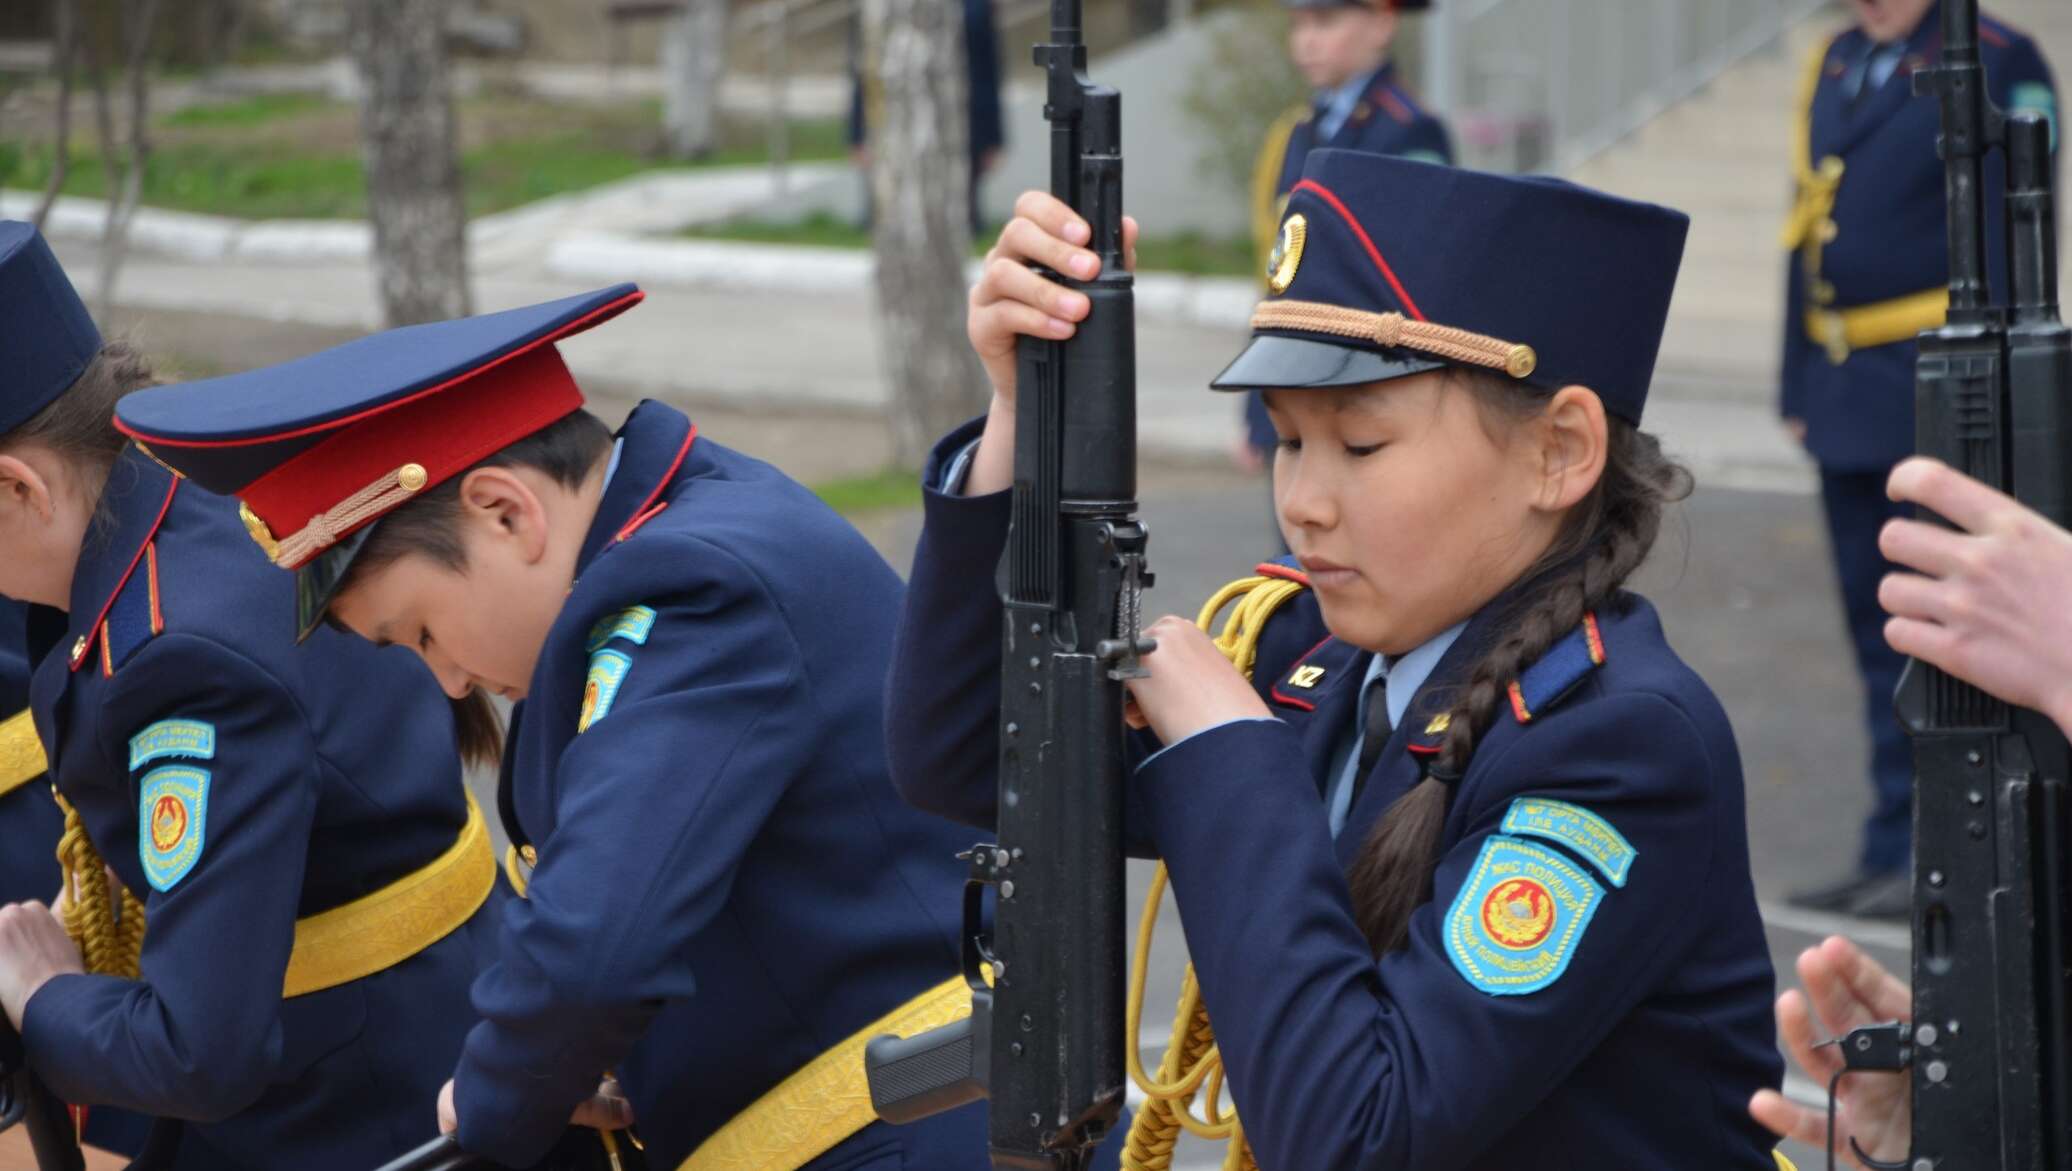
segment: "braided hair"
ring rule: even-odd
[[[1367,838],[1348,876],[1356,917],[1378,956],[1405,945],[1412,912],[1429,899],[1452,784],[1465,774],[1476,745],[1497,717],[1510,682],[1580,624],[1586,612],[1620,606],[1620,588],[1650,552],[1659,531],[1664,505],[1687,497],[1693,484],[1687,470],[1664,455],[1657,439],[1622,420],[1608,417],[1607,461],[1596,487],[1570,511],[1553,543],[1506,595],[1494,627],[1501,634],[1484,649],[1453,696],[1445,736],[1425,778],[1390,805]],[[1515,422],[1536,416],[1547,401],[1541,393],[1492,373],[1456,369],[1449,375],[1475,395],[1485,418]]]

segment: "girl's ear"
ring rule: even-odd
[[[0,455],[0,512],[47,524],[53,519],[55,512],[54,492],[51,483],[34,464],[15,455]]]
[[[1572,384],[1555,393],[1539,419],[1540,492],[1536,507],[1549,512],[1561,512],[1583,500],[1594,489],[1604,470],[1608,449],[1608,422],[1599,396],[1587,387]]]

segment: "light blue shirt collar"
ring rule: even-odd
[[[1334,780],[1326,803],[1333,837],[1342,831],[1350,811],[1364,729],[1364,715],[1368,690],[1384,677],[1388,681],[1387,702],[1391,727],[1400,727],[1412,700],[1468,624],[1464,620],[1389,663],[1387,656],[1373,654],[1355,705],[1350,737],[1343,739],[1340,751],[1334,754]]]
[[[1320,91],[1314,96],[1314,103],[1320,110],[1317,126],[1317,142],[1326,142],[1337,135],[1384,66],[1354,78],[1336,89]]]
[[[600,492],[608,489],[615,475],[623,453],[624,437],[615,440],[608,463],[606,477]]]

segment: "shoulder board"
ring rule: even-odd
[[[1537,661],[1525,670],[1509,689],[1513,714],[1519,723],[1526,724],[1554,707],[1606,661],[1605,647],[1595,615],[1586,614],[1581,624],[1553,646]]]
[[[1375,95],[1378,104],[1395,121],[1403,125],[1413,125],[1419,115],[1415,104],[1403,90],[1393,84],[1380,89]]]
[[[111,602],[102,623],[100,635],[100,663],[103,674],[111,676],[165,627],[160,595],[156,544],[154,540],[146,544],[142,558]]]

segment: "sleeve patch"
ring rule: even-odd
[[[166,893],[187,876],[201,859],[205,843],[205,827],[211,775],[208,770],[187,766],[163,766],[145,775],[140,800],[139,850],[144,872],[153,889]]]
[[[1567,846],[1601,873],[1615,887],[1624,887],[1637,851],[1608,821],[1584,808],[1556,800],[1529,797],[1514,800],[1502,821],[1501,830],[1506,833],[1535,836]]]
[[[1442,927],[1447,954],[1455,968],[1471,987],[1493,996],[1531,994],[1552,985],[1563,975],[1605,892],[1588,873],[1558,853],[1521,839],[1495,834],[1486,840],[1471,872],[1451,906]]]
[[[213,759],[216,745],[216,732],[212,724],[202,721],[182,719],[170,719],[153,723],[130,739],[129,769],[133,771],[154,760],[166,758]]]
[[[632,664],[632,657],[615,650],[599,650],[591,658],[578,721],[578,735],[607,715]]]
[[[594,654],[615,639],[622,639],[636,645],[646,645],[656,620],[658,611],[645,605],[629,608],[598,622],[591,630],[586,649]]]

